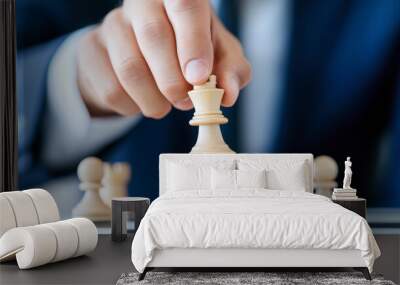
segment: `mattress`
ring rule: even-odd
[[[136,269],[141,273],[152,259],[156,249],[183,248],[213,249],[224,248],[269,249],[308,249],[359,250],[367,267],[372,271],[374,260],[381,254],[367,222],[360,216],[334,203],[329,199],[322,196],[300,191],[285,191],[258,189],[248,189],[237,191],[222,191],[218,193],[209,193],[194,191],[185,191],[166,193],[153,202],[139,226],[132,244],[132,261]]]

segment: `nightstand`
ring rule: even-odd
[[[135,231],[136,231],[150,204],[150,199],[143,197],[122,197],[120,198],[113,198],[112,201],[112,241],[116,241],[119,242],[124,241],[127,237],[127,230],[128,212],[132,212],[134,215]]]
[[[360,198],[356,198],[358,199],[350,200],[334,200],[332,199],[333,202],[340,205],[345,208],[354,212],[361,216],[361,217],[366,218],[366,199]]]

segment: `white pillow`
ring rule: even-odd
[[[267,171],[264,169],[260,170],[236,170],[236,176],[237,188],[267,188]]]
[[[197,167],[188,165],[186,166],[179,164],[174,163],[170,163],[169,168],[168,189],[174,191],[181,191],[193,189],[206,189],[210,187],[209,180],[208,178],[210,169],[206,167]]]
[[[212,168],[211,173],[211,180],[212,186],[210,187],[214,190],[222,189],[235,190],[236,188],[236,170],[222,169],[218,169]]]
[[[216,161],[212,163],[208,163],[196,161],[184,160],[186,161],[170,162],[168,164],[167,191],[174,191],[197,190],[211,190],[211,168],[222,169],[235,169],[236,162],[232,160],[230,161]]]
[[[250,159],[240,159],[238,162],[238,170],[259,170],[266,169],[267,183],[267,189],[279,190],[302,191],[306,191],[310,182],[308,178],[309,177],[308,172],[309,170],[307,166],[306,161],[302,160],[278,159],[267,160],[257,159],[256,160]]]
[[[211,172],[212,190],[237,190],[243,188],[266,188],[267,183],[266,178],[266,170],[240,170],[218,169],[213,168]]]
[[[284,172],[277,170],[271,170],[267,172],[268,188],[274,190],[280,190],[299,191],[306,192],[308,181],[307,177],[305,174],[305,168],[301,167],[294,169],[289,169]]]

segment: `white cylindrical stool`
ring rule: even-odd
[[[33,202],[29,195],[21,191],[12,191],[10,192],[4,192],[0,193],[0,196],[4,197],[9,201],[14,213],[17,227],[31,226],[39,223],[38,216]]]
[[[6,197],[0,195],[0,237],[6,232],[11,229],[16,227],[17,226],[13,210],[10,203]]]
[[[30,196],[32,200],[36,210],[38,216],[39,224],[49,223],[57,221],[60,219],[58,208],[56,203],[54,199],[48,191],[41,189],[30,189],[22,191],[23,192]]]

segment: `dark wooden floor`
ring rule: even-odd
[[[19,270],[15,262],[11,262],[0,264],[0,285],[45,284],[115,284],[122,273],[135,271],[130,258],[132,236],[122,243],[113,243],[109,235],[100,235],[98,245],[95,251],[88,255],[28,270]],[[383,274],[385,278],[400,284],[400,235],[386,235],[376,234],[376,239],[382,252],[382,257],[377,260],[375,266],[375,272]],[[340,268],[335,269],[325,269],[325,271],[346,271],[352,269]],[[301,270],[311,271],[320,269],[296,269]]]
[[[115,243],[111,241],[111,236],[107,235],[100,235],[98,245],[95,251],[91,253],[87,256],[83,256],[27,270],[19,270],[15,262],[11,262],[0,264],[0,285],[45,284],[115,284],[122,273],[130,272],[134,271],[130,256],[132,238],[120,243]]]
[[[381,251],[381,257],[376,260],[374,268],[374,272],[381,274],[387,279],[392,281],[397,284],[400,284],[400,234],[395,234],[376,234],[374,235],[377,242]]]

